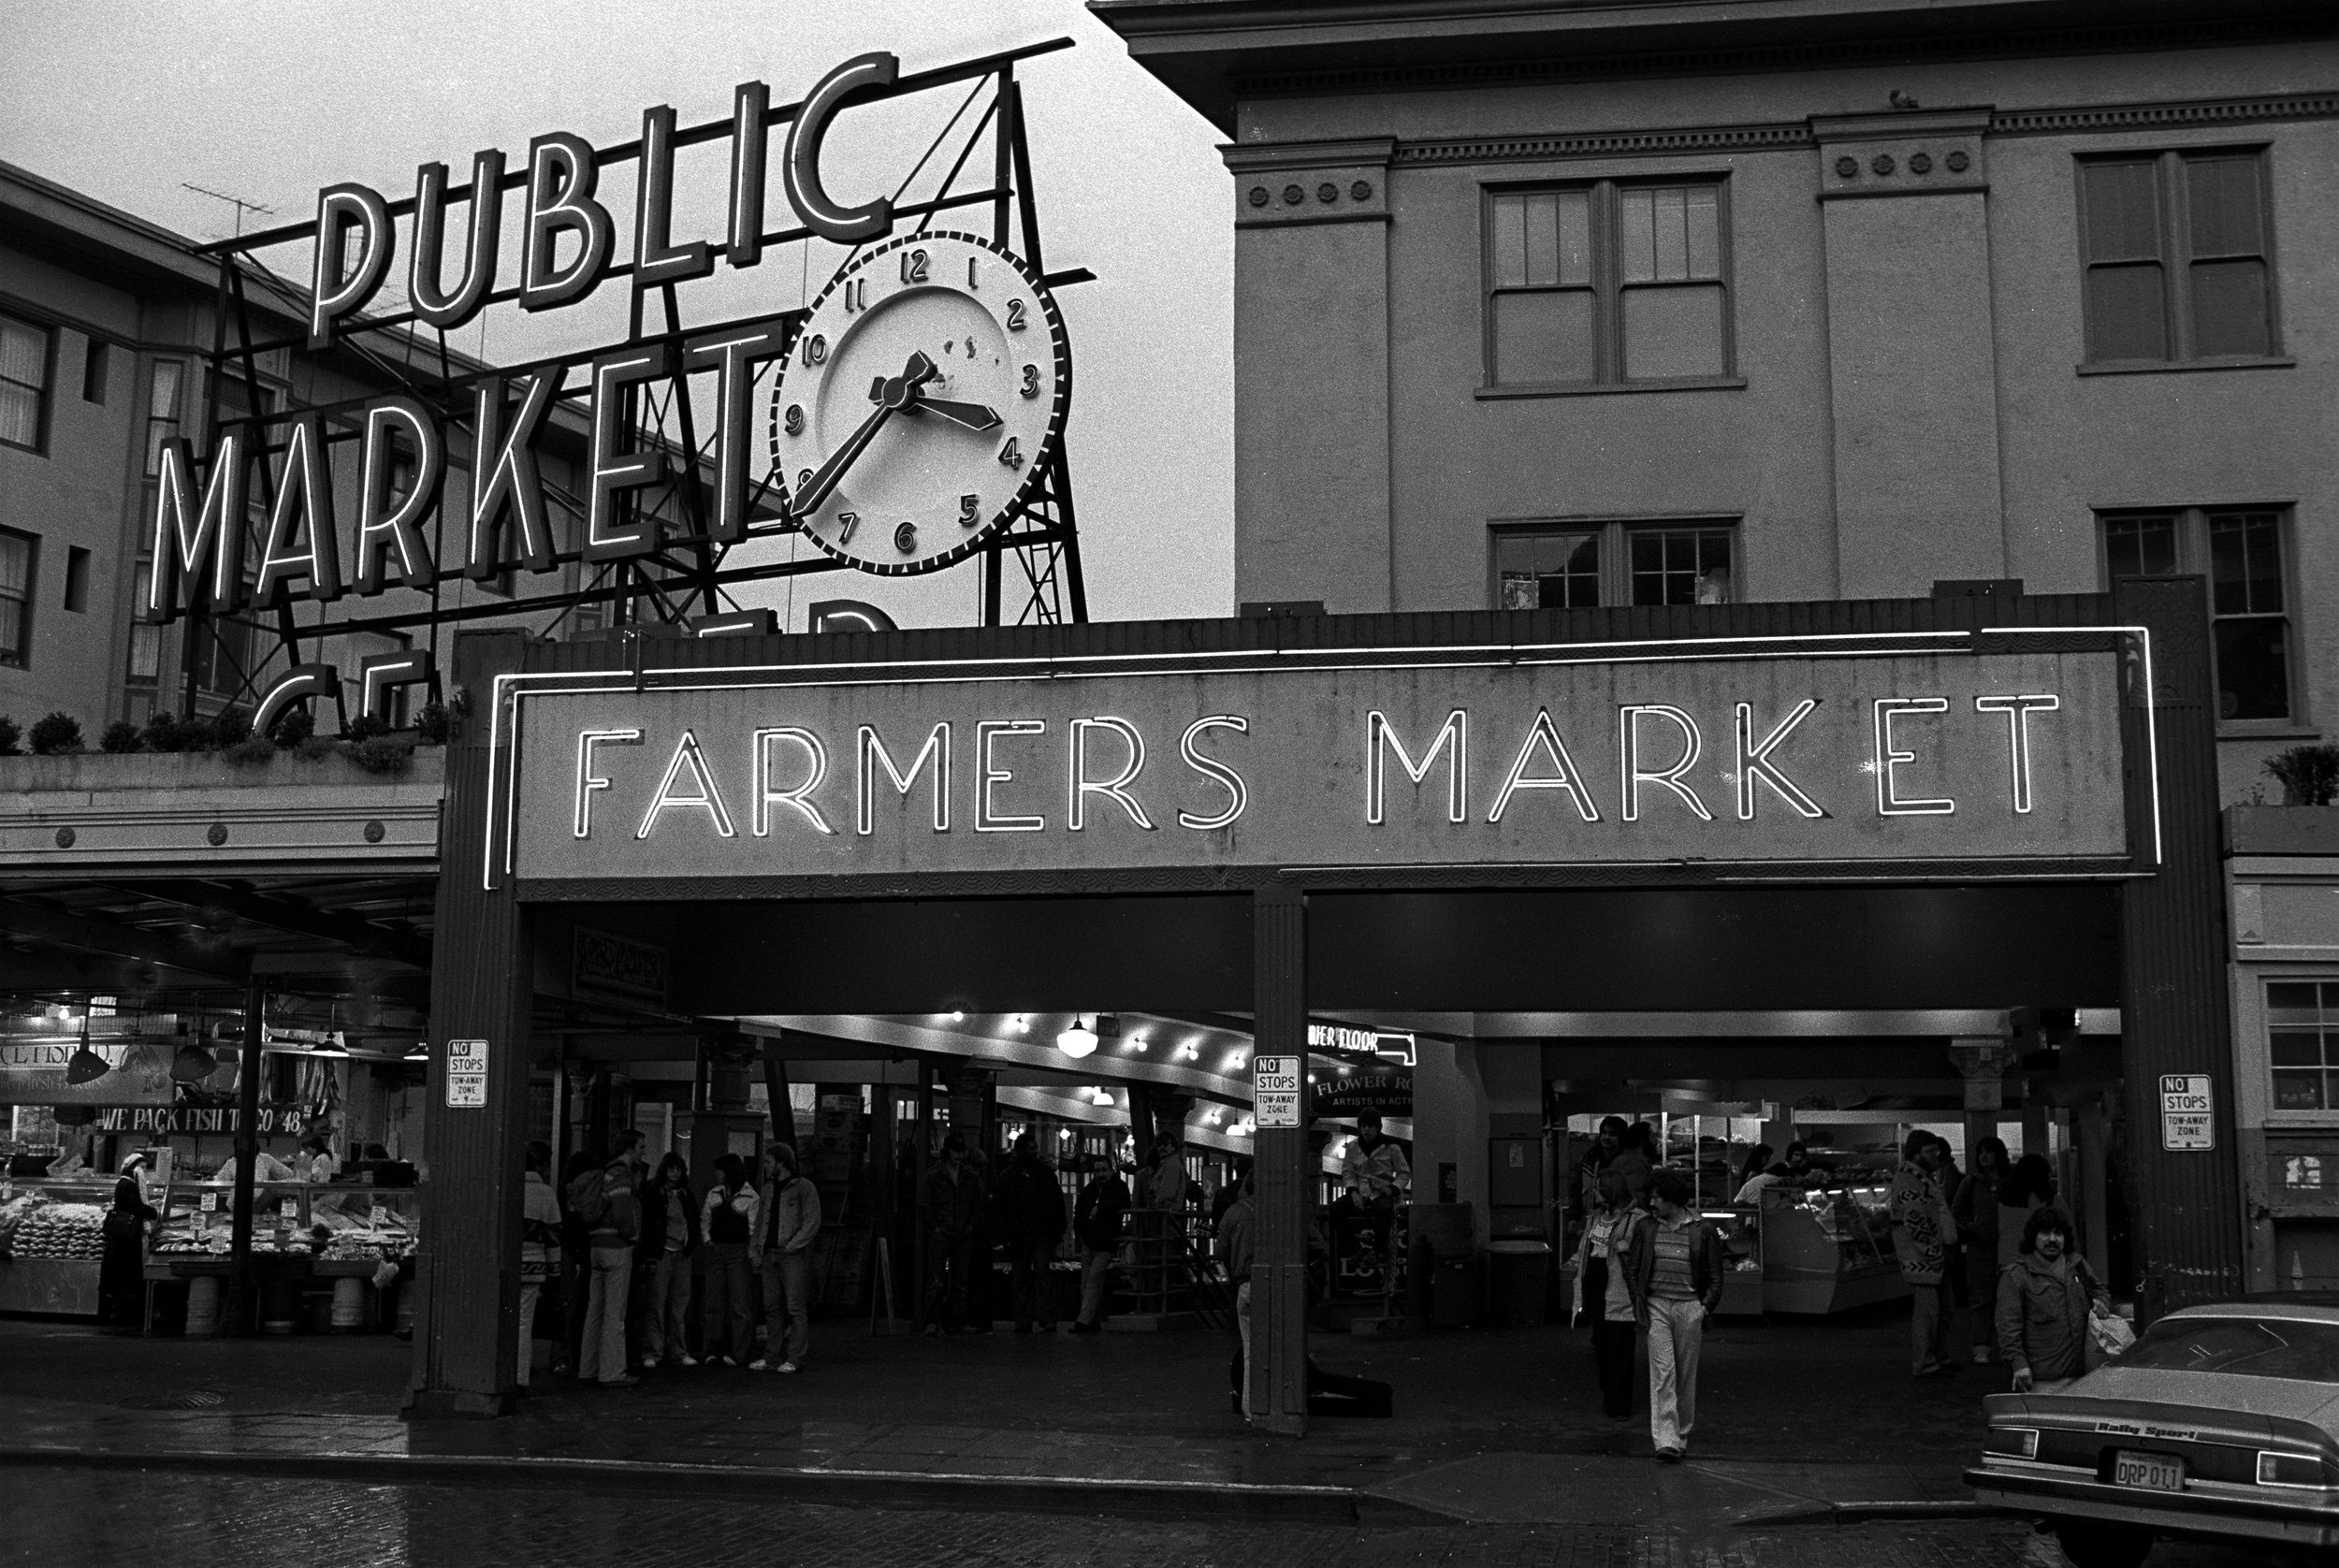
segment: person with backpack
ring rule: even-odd
[[[628,1372],[626,1359],[626,1315],[635,1244],[641,1232],[631,1144],[599,1169],[579,1176],[568,1190],[570,1213],[588,1227],[589,1274],[587,1315],[576,1367],[578,1381],[608,1387],[635,1386],[640,1380]]]
[[[751,1371],[800,1372],[809,1352],[810,1249],[823,1221],[818,1186],[797,1169],[797,1154],[791,1144],[777,1142],[770,1147],[762,1220],[757,1228],[754,1261],[763,1285],[766,1318],[765,1353],[748,1364]]]
[[[714,1161],[718,1178],[704,1200],[701,1221],[706,1250],[703,1304],[702,1348],[706,1365],[745,1366],[750,1357],[752,1334],[751,1247],[759,1217],[759,1194],[748,1178],[745,1161],[737,1154],[724,1153]]]
[[[698,1364],[688,1351],[687,1321],[691,1287],[692,1259],[701,1245],[700,1217],[686,1162],[678,1154],[668,1153],[661,1161],[644,1199],[637,1258],[646,1278],[647,1297],[643,1327],[644,1368],[655,1368],[664,1359],[687,1368]]]

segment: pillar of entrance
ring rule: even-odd
[[[1313,1212],[1308,1096],[1302,1075],[1300,1126],[1257,1129],[1255,1136],[1255,1239],[1250,1311],[1249,1408],[1255,1427],[1297,1437],[1306,1431],[1306,1243]],[[1254,894],[1255,1056],[1306,1056],[1306,980],[1305,897],[1299,889],[1275,884]]]
[[[450,733],[442,815],[430,1015],[430,1062],[417,1183],[422,1207],[412,1378],[403,1412],[410,1416],[501,1415],[512,1409],[516,1379],[523,1162],[528,1125],[533,961],[529,922],[507,875],[487,882],[487,802],[494,784],[488,743],[491,725],[484,695]],[[520,667],[522,632],[467,633],[457,640],[455,681],[472,693],[492,693],[495,675]],[[450,1044],[458,1040],[466,1061],[485,1060],[485,1081],[449,1076]]]

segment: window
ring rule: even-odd
[[[2282,1111],[2339,1111],[2339,982],[2269,982],[2266,990],[2271,1068],[2274,1082],[2274,1108]]]
[[[47,328],[8,316],[0,316],[0,443],[37,452],[41,449],[51,352],[51,335]]]
[[[1612,522],[1499,527],[1493,538],[1497,607],[1504,609],[1578,608],[1599,605],[1656,605],[1731,603],[1735,527],[1720,524]]]
[[[1576,188],[1490,195],[1487,240],[1487,381],[1494,386],[1551,389],[1709,382],[1733,374],[1722,188],[1719,182],[1645,185],[1602,181]]]
[[[2220,722],[2288,721],[2298,719],[2291,675],[2291,629],[2288,616],[2284,515],[2277,509],[2186,509],[2157,513],[2114,515],[2102,518],[2106,578],[2196,572],[2208,576]]]
[[[33,536],[0,529],[0,666],[22,668],[28,666],[32,597],[37,542]]]
[[[126,679],[131,685],[153,685],[159,677],[162,627],[142,617],[151,582],[152,565],[140,562],[135,573],[133,617],[131,621]]]
[[[68,613],[86,613],[91,557],[90,550],[78,546],[68,546],[63,605]]]
[[[106,401],[108,374],[109,367],[109,345],[102,340],[92,337],[86,340],[81,396],[84,401],[102,406]]]
[[[183,367],[182,362],[162,359],[154,364],[151,385],[146,443],[145,473],[151,477],[160,472],[163,441],[180,434],[181,422],[178,411]]]
[[[2085,160],[2079,166],[2085,356],[2090,365],[2149,364],[2262,358],[2278,354],[2264,154],[2259,149],[2217,150]]]

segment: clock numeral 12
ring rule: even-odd
[[[981,502],[979,495],[967,492],[959,498],[960,513],[958,520],[962,527],[972,527],[979,521]]]
[[[859,520],[857,513],[842,512],[837,515],[839,531],[837,543],[841,545],[849,543]]]
[[[898,552],[906,555],[914,553],[917,545],[915,524],[909,521],[902,521],[893,531],[893,544]]]
[[[1020,331],[1025,329],[1027,324],[1025,319],[1026,308],[1024,301],[1017,298],[1008,301],[1006,325],[1009,331]]]
[[[998,454],[998,461],[1008,467],[1021,469],[1024,460],[1020,449],[1018,438],[1010,437]]]
[[[928,278],[929,255],[923,249],[918,249],[904,253],[901,259],[901,281],[906,283],[925,283]]]

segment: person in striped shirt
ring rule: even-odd
[[[1689,1172],[1663,1167],[1653,1173],[1649,1187],[1655,1221],[1637,1226],[1630,1241],[1627,1277],[1636,1318],[1647,1333],[1652,1440],[1659,1461],[1675,1464],[1685,1455],[1695,1416],[1696,1378],[1704,1321],[1720,1304],[1724,1284],[1725,1259],[1720,1235],[1693,1209],[1694,1188]]]

